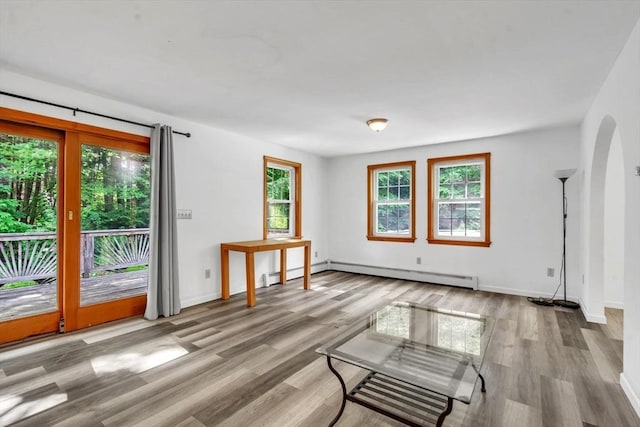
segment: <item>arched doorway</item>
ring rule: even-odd
[[[591,176],[588,184],[589,194],[589,219],[586,225],[588,230],[588,280],[585,295],[590,311],[599,315],[604,321],[607,313],[621,323],[621,314],[605,310],[605,306],[623,310],[624,290],[625,235],[624,231],[625,217],[625,181],[623,151],[621,137],[614,119],[608,114],[601,122],[595,143],[591,167]]]
[[[605,314],[610,322],[608,308],[622,309],[624,304],[624,252],[625,236],[623,224],[625,223],[625,195],[624,166],[621,140],[617,127],[612,136],[608,157],[606,173],[604,200],[604,254],[603,277]]]

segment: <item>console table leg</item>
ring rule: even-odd
[[[228,300],[230,295],[229,286],[229,250],[221,246],[221,291],[222,295],[221,296],[223,300]]]
[[[328,366],[330,370],[338,379],[340,383],[342,390],[343,395],[340,409],[338,413],[334,418],[329,425],[329,427],[333,427],[337,422],[341,416],[345,408],[346,403],[346,399],[347,393],[345,384],[343,380],[337,371],[333,367],[331,363],[331,358],[327,355],[327,360]]]
[[[255,277],[254,256],[254,252],[246,252],[245,256],[246,258],[246,279],[247,301],[247,307],[254,307],[256,304]]]

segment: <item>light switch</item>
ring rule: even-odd
[[[178,209],[177,212],[177,219],[192,219],[192,210],[190,209]]]

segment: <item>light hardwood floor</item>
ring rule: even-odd
[[[404,300],[486,315],[498,319],[483,370],[488,385],[485,395],[477,388],[469,406],[456,401],[445,426],[525,427],[530,426],[619,426],[640,427],[640,421],[617,383],[622,366],[621,315],[607,311],[617,319],[605,327],[585,321],[580,311],[533,305],[522,297],[338,272],[325,272],[312,276],[312,290],[304,292],[300,280],[257,290],[257,307],[247,309],[244,294],[183,310],[179,316],[151,322],[134,318],[78,332],[0,348],[0,425],[39,426],[129,426],[326,426],[338,410],[341,396],[339,384],[315,349],[358,317],[364,316],[386,300]],[[397,422],[348,402],[338,426],[399,426]],[[363,372],[345,364],[335,363],[351,385],[356,384]]]

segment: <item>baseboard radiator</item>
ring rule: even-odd
[[[365,274],[377,276],[421,282],[446,285],[467,288],[478,290],[478,277],[474,276],[456,275],[436,272],[432,272],[375,266],[329,260],[311,264],[311,274],[329,270]],[[258,286],[266,287],[279,282],[279,273],[278,271],[263,274],[262,281]],[[287,280],[302,277],[304,271],[303,267],[287,269]]]
[[[257,283],[257,286],[267,287],[273,284],[279,283],[280,277],[279,271],[273,271],[275,272],[263,273],[261,280],[262,283]],[[304,273],[304,266],[296,267],[295,268],[287,269],[287,280],[290,280],[298,278],[303,277]],[[324,261],[311,264],[311,274],[322,272],[327,270],[327,268],[329,261]]]
[[[351,263],[329,260],[327,263],[327,269],[332,270],[379,276],[400,279],[461,287],[478,290],[478,276],[470,276],[413,270],[375,266]]]

